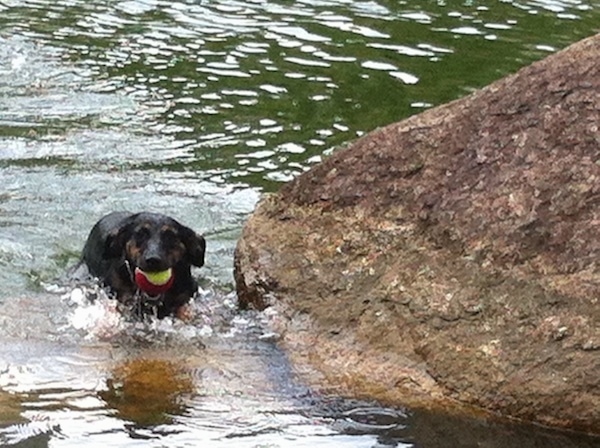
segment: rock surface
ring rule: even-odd
[[[262,201],[245,226],[235,255],[235,273],[240,303],[261,309],[271,305],[278,309],[277,323],[293,360],[307,362],[320,371],[331,386],[362,397],[419,406],[483,409],[530,421],[600,433],[600,130],[600,38],[597,34],[468,96],[380,129],[344,148]]]

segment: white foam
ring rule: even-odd
[[[122,315],[117,308],[117,301],[110,298],[104,290],[98,287],[85,287],[81,286],[73,289],[61,297],[72,307],[72,311],[68,317],[68,325],[76,330],[83,331],[86,339],[98,339],[103,340],[110,339],[124,330],[126,323]]]
[[[214,291],[199,289],[195,298],[190,304],[191,317],[187,320],[170,317],[159,319],[153,316],[146,316],[141,320],[136,320],[124,314],[119,305],[118,301],[110,297],[104,289],[96,285],[80,285],[71,289],[62,295],[62,299],[70,309],[64,330],[75,330],[81,333],[85,340],[108,341],[114,341],[123,338],[153,342],[167,342],[171,341],[186,342],[199,342],[216,334],[214,326],[223,325],[224,321],[229,321],[230,317],[225,315],[234,308],[233,298],[228,295],[224,297],[215,295]]]

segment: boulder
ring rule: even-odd
[[[246,223],[235,253],[235,275],[240,305],[277,310],[269,313],[292,360],[315,367],[323,382],[337,391],[390,403],[461,410],[483,410],[538,423],[600,433],[600,38],[597,34],[466,97],[374,131],[342,149],[263,200]]]

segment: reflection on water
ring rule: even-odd
[[[58,340],[44,341],[46,326],[6,329],[1,330],[0,365],[0,445],[25,443],[29,446],[68,446],[86,443],[132,446],[143,440],[151,446],[198,446],[199,441],[225,447],[284,446],[373,446],[377,425],[355,433],[330,423],[349,418],[345,411],[358,404],[337,399],[331,406],[295,380],[295,376],[275,342],[277,337],[264,328],[259,315],[251,313],[238,314],[231,297],[204,291],[193,305],[197,313],[194,321],[186,323],[174,320],[129,322],[123,316],[111,315],[110,300],[98,290],[92,287],[84,292],[95,296],[94,304],[78,305],[80,292],[44,296],[59,329]],[[110,335],[95,328],[116,317],[122,321]],[[87,327],[82,324],[80,309],[88,306]],[[23,309],[23,304],[16,301],[7,308]],[[405,414],[397,414],[398,419],[406,419]]]
[[[233,250],[242,225],[264,190],[271,190],[312,166],[337,147],[375,128],[456,98],[595,31],[600,13],[597,2],[549,0],[486,2],[365,1],[157,0],[8,0],[0,2],[0,445],[29,447],[98,445],[117,446],[329,447],[598,446],[597,440],[484,420],[464,420],[333,397],[304,385],[277,346],[277,337],[263,323],[260,315],[236,311],[231,272]],[[191,321],[129,322],[117,313],[113,303],[90,285],[71,285],[63,274],[75,262],[91,226],[108,211],[144,209],[168,213],[207,237],[207,265],[196,272],[204,286],[195,301],[196,317]]]
[[[135,358],[127,360],[122,364],[117,366],[106,381],[106,390],[100,392],[99,396],[106,402],[108,406],[116,410],[119,418],[126,421],[130,421],[141,427],[172,423],[174,415],[183,415],[186,408],[183,401],[185,395],[191,395],[194,391],[194,384],[185,372],[184,366],[168,360]]]

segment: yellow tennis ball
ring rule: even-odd
[[[146,277],[149,282],[155,285],[163,285],[167,283],[170,279],[172,275],[172,269],[170,268],[164,271],[150,272],[143,272],[144,276]]]

